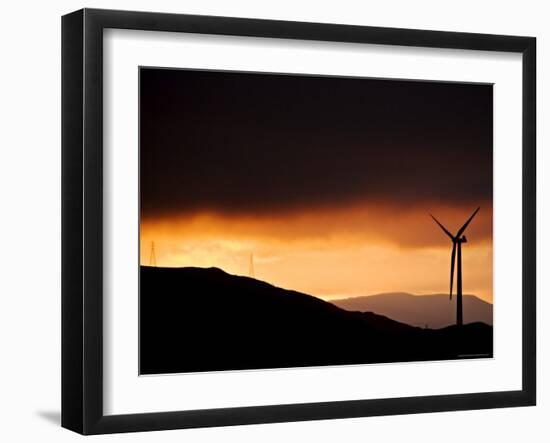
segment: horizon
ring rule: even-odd
[[[404,291],[393,291],[389,292],[373,293],[340,297],[336,296],[332,298],[324,298],[315,294],[305,293],[304,294],[320,299],[327,302],[350,300],[365,297],[387,296],[402,295],[416,297],[429,297],[434,296],[439,297],[441,296],[448,297],[450,293],[427,293],[421,294]],[[212,270],[220,271],[234,277],[241,277],[256,280],[259,282],[268,284],[277,288],[285,290],[296,291],[294,288],[281,287],[257,277],[243,274],[233,274],[221,268],[214,266],[164,266],[141,264],[139,266],[143,268],[166,269],[189,269]],[[485,300],[477,295],[472,293],[463,293],[463,297],[473,297],[486,303],[493,304],[491,301]]]

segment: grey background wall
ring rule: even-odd
[[[247,0],[146,1],[142,0],[76,1],[53,0],[48,2],[12,1],[3,3],[0,48],[0,301],[0,439],[7,442],[42,441],[69,442],[84,438],[59,428],[60,398],[60,16],[82,6],[310,21],[537,36],[538,40],[538,60],[539,190],[539,225],[549,224],[549,205],[542,200],[548,195],[550,164],[543,147],[549,120],[550,93],[543,80],[550,75],[550,30],[546,2],[526,0],[519,2],[465,0],[458,2],[389,0],[381,2],[282,0],[262,2]],[[183,440],[196,442],[361,441],[453,442],[514,441],[547,442],[550,438],[550,386],[544,374],[550,372],[550,322],[543,321],[550,313],[550,303],[546,298],[550,281],[543,276],[539,282],[539,407],[529,408],[416,415],[184,431],[177,431],[96,437],[93,441],[166,442]],[[539,255],[539,275],[550,266],[547,252]],[[549,235],[542,231],[539,245],[549,251]],[[33,278],[28,277],[28,268],[32,268]]]

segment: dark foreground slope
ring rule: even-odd
[[[482,323],[472,323],[459,328],[453,326],[438,330],[423,329],[407,325],[373,313],[349,312],[314,297],[278,288],[254,279],[230,275],[216,268],[157,268],[141,267],[140,293],[140,373],[145,374],[290,367],[452,359],[492,356],[492,327]]]

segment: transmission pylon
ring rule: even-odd
[[[155,244],[153,240],[151,243],[150,254],[150,256],[149,265],[152,266],[156,267],[157,265],[155,248]]]
[[[253,254],[251,252],[249,260],[249,277],[253,278],[255,277],[254,266]]]

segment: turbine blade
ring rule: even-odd
[[[470,217],[460,229],[457,234],[456,237],[460,237],[463,233],[469,224],[480,209],[480,207],[478,207]]]
[[[450,300],[452,300],[453,285],[454,273],[455,266],[456,252],[456,244],[457,243],[453,242],[453,245],[451,257],[451,262],[450,283]]]
[[[454,238],[450,232],[431,214],[430,215],[431,217],[439,226],[451,239],[452,240],[454,240]]]

